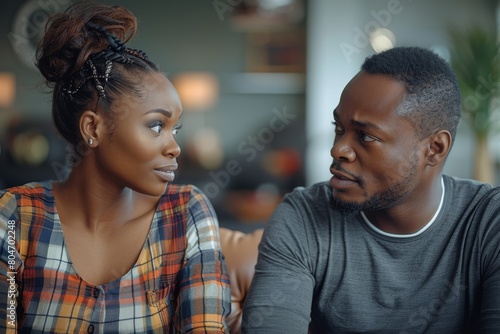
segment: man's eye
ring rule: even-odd
[[[332,121],[332,125],[333,124],[335,128],[334,131],[337,133],[339,133],[343,131],[340,125],[338,124],[334,121]]]
[[[364,133],[362,133],[360,134],[361,140],[363,140],[365,142],[372,142],[376,140],[375,138]]]
[[[157,121],[150,125],[150,129],[157,133],[161,133],[162,128],[164,127],[164,123],[160,121]]]

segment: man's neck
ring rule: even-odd
[[[444,183],[441,176],[434,181],[426,192],[419,191],[418,198],[409,198],[402,203],[389,209],[376,211],[365,211],[364,214],[371,224],[380,230],[386,233],[400,235],[407,235],[416,233],[431,223],[441,206],[444,194]]]

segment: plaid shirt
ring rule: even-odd
[[[205,333],[227,333],[226,318],[230,310],[229,278],[218,238],[218,223],[212,207],[202,193],[194,186],[168,185],[166,192],[161,198],[148,235],[137,262],[128,273],[106,284],[96,286],[82,279],[75,270],[69,257],[54,199],[51,182],[46,181],[0,191],[0,328],[6,328],[5,332],[34,333],[172,333],[180,332]]]

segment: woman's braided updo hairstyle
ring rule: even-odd
[[[37,66],[44,77],[48,86],[53,89],[52,116],[57,130],[69,143],[76,147],[81,139],[79,128],[79,119],[83,111],[100,109],[109,120],[113,120],[113,102],[119,97],[127,94],[140,97],[142,93],[140,82],[144,74],[150,72],[159,72],[157,66],[151,62],[143,51],[129,48],[125,45],[135,34],[137,27],[136,17],[124,7],[86,2],[71,5],[65,12],[52,16],[47,23],[45,34],[37,50]]]

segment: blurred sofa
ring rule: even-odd
[[[263,229],[261,228],[248,233],[220,227],[220,238],[222,250],[225,256],[230,278],[231,286],[231,312],[228,318],[228,323],[232,334],[237,334],[241,333],[242,312],[242,308],[252,280],[254,275],[258,254],[258,245],[262,237]]]

